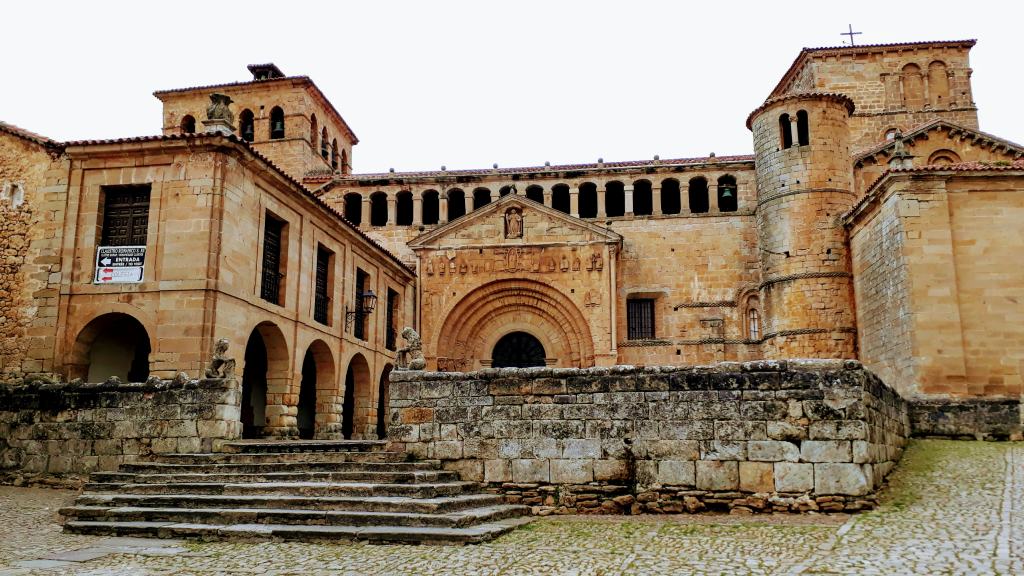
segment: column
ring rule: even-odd
[[[543,188],[543,204],[548,207],[552,207],[552,202],[553,192],[549,187],[545,186]]]
[[[624,215],[631,216],[633,215],[634,209],[633,200],[634,202],[634,186],[631,184],[627,185],[624,185]]]
[[[448,222],[448,199],[444,190],[439,192],[439,200],[438,198],[439,206],[439,225],[444,224]]]
[[[387,201],[388,212],[387,225],[390,226],[394,226],[396,223],[397,211],[397,198],[396,194],[387,194]]]
[[[692,214],[689,202],[689,183],[680,182],[680,214],[683,215]]]
[[[490,190],[489,191],[489,197],[491,203],[495,202],[499,197],[500,199],[500,190],[496,190],[492,189]]]
[[[603,218],[607,217],[605,204],[606,198],[606,188],[607,184],[604,185],[606,186],[597,188],[597,218]]]
[[[652,183],[652,215],[662,215],[661,204],[661,186],[654,186]]]
[[[579,217],[579,189],[578,184],[572,184],[569,191],[570,197],[570,215],[574,217]]]
[[[718,183],[717,179],[708,182],[708,192],[709,196],[708,200],[709,204],[709,213],[718,213],[720,212],[718,204]]]
[[[422,191],[412,191],[413,197],[412,201],[413,205],[413,216],[412,225],[418,227],[423,224],[423,206]]]
[[[464,206],[466,215],[470,214],[473,210],[473,195],[472,191],[465,191],[464,194]]]
[[[369,229],[371,220],[371,204],[369,196],[364,195],[362,198],[362,208],[361,221],[360,228],[365,229]]]

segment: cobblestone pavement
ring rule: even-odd
[[[71,491],[0,487],[0,576],[11,574],[140,575],[190,574],[355,575],[618,575],[637,574],[794,575],[875,574],[1024,575],[1024,444],[922,441],[913,443],[893,477],[880,510],[855,516],[674,516],[545,518],[491,543],[461,547],[263,542],[206,543],[65,535],[59,531],[55,510],[74,497]]]

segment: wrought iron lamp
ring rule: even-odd
[[[349,329],[357,317],[364,318],[372,313],[375,309],[377,298],[376,294],[371,289],[364,292],[358,292],[356,295],[356,306],[352,309],[346,308],[345,316],[346,330]]]

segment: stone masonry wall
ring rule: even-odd
[[[468,480],[480,481],[514,501],[534,505],[536,513],[602,512],[607,513],[671,512],[728,509],[742,514],[755,511],[856,510],[873,506],[872,494],[900,457],[910,429],[902,398],[856,361],[765,361],[742,363],[723,363],[708,367],[629,367],[577,369],[494,369],[468,373],[392,372],[389,438],[395,447],[419,457],[438,459]]]
[[[144,383],[52,383],[38,381],[16,386],[0,385],[0,476],[10,472],[36,474],[83,474],[96,470],[113,471],[123,462],[130,462],[150,454],[210,451],[218,440],[235,439],[240,436],[239,410],[240,388],[236,380],[195,380],[181,383],[154,380]]]

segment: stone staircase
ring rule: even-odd
[[[474,543],[489,540],[530,521],[529,507],[505,504],[501,496],[479,492],[478,484],[461,481],[455,472],[441,470],[438,461],[408,461],[404,453],[384,451],[384,441],[259,441],[230,442],[218,453],[160,455],[147,462],[123,464],[118,472],[95,472],[72,507],[61,508],[66,532],[83,534],[215,539],[238,538],[274,538],[304,540],[355,540],[379,543]]]

